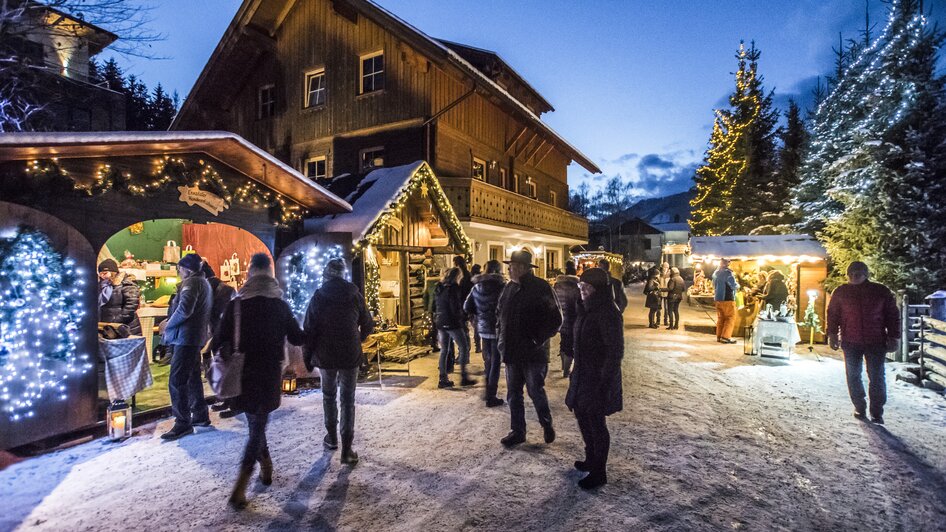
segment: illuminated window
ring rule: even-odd
[[[307,108],[324,105],[326,101],[326,95],[325,72],[323,68],[318,70],[306,73],[305,78],[305,86],[304,107]]]
[[[471,174],[474,179],[477,179],[482,181],[486,181],[486,170],[487,166],[485,161],[474,157],[473,159],[472,168]]]
[[[275,86],[271,84],[260,88],[258,92],[258,118],[263,119],[275,116],[276,106]]]
[[[518,193],[520,189],[520,176],[518,173],[514,175],[512,191]]]
[[[304,169],[304,173],[306,176],[314,181],[327,179],[327,160],[326,156],[315,156],[317,157],[310,158],[305,161]]]
[[[383,90],[385,81],[384,76],[384,58],[383,51],[373,53],[360,57],[360,75],[361,79],[360,92],[362,94]]]
[[[500,184],[503,189],[509,189],[509,184],[508,173],[506,168],[500,168]]]
[[[550,190],[549,193],[549,204],[557,207],[557,193],[554,191]]]
[[[359,154],[360,168],[362,171],[371,170],[371,169],[384,166],[384,147],[382,146],[360,150]]]
[[[530,176],[527,176],[525,183],[526,184],[525,193],[528,197],[535,199],[537,197],[536,190],[536,184]]]

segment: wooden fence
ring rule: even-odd
[[[917,339],[915,343],[918,348],[911,353],[911,361],[915,357],[920,366],[920,378],[932,381],[942,386],[946,386],[946,322],[935,319],[927,315],[921,315],[918,320]]]

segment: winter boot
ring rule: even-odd
[[[241,466],[238,478],[231,494],[228,500],[229,505],[236,510],[241,510],[247,507],[247,502],[245,492],[253,472],[253,465],[248,466]]]
[[[337,435],[335,431],[327,432],[323,440],[323,447],[327,450],[338,450],[338,440]]]
[[[583,489],[588,490],[597,488],[607,483],[607,477],[605,472],[592,472],[578,482],[578,486]]]
[[[342,444],[341,463],[353,466],[357,464],[359,460],[359,456],[352,448],[352,438],[343,438]]]
[[[264,450],[259,460],[260,468],[260,473],[259,477],[262,484],[268,486],[272,484],[273,480],[273,463],[268,450]]]

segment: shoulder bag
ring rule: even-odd
[[[227,399],[239,396],[242,392],[242,376],[245,357],[240,348],[241,306],[241,300],[238,296],[234,300],[233,317],[234,323],[232,340],[224,345],[214,354],[206,374],[207,381],[218,398]]]

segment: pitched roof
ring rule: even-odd
[[[351,211],[351,205],[261,149],[234,133],[218,131],[149,131],[145,132],[14,133],[0,135],[0,160],[23,160],[47,158],[132,156],[162,154],[206,153],[239,172],[317,213],[333,213]]]
[[[333,2],[355,10],[377,24],[395,33],[439,65],[448,65],[472,80],[478,92],[495,98],[510,108],[514,113],[544,134],[570,158],[592,173],[601,173],[600,168],[586,156],[541,120],[533,111],[455,51],[370,0],[333,0]],[[234,45],[238,38],[244,36],[246,27],[250,26],[261,29],[270,35],[274,35],[295,4],[294,0],[245,0],[202,71],[172,124],[171,129],[177,129],[181,119],[193,111],[194,95],[198,93],[217,63]]]

